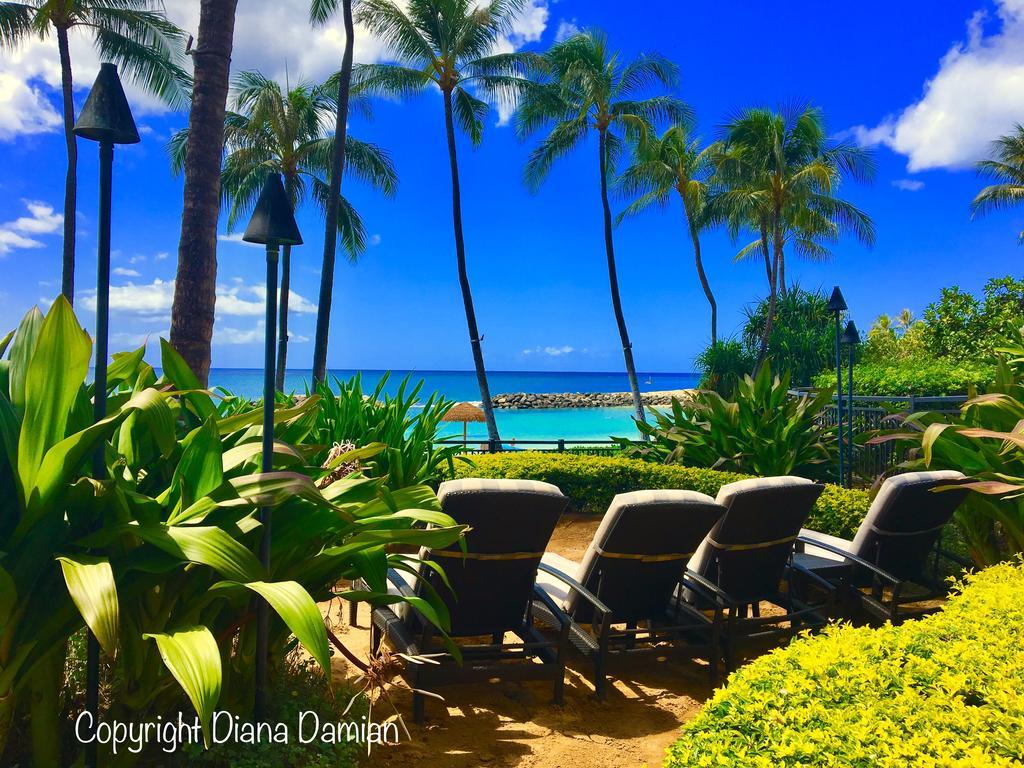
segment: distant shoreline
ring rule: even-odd
[[[491,400],[493,408],[500,409],[555,409],[578,408],[603,408],[629,406],[633,404],[631,392],[551,393],[538,393],[518,392],[497,394]],[[673,398],[679,398],[692,391],[692,388],[643,392],[641,394],[642,403],[649,406],[670,406]]]

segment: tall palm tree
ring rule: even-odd
[[[778,292],[785,289],[785,244],[790,242],[795,250],[811,254],[819,252],[818,239],[836,239],[841,232],[849,232],[868,245],[874,242],[874,226],[869,216],[852,204],[834,195],[845,176],[860,180],[870,180],[874,170],[873,158],[867,150],[846,142],[828,141],[821,110],[810,106],[778,111],[756,108],[746,110],[727,124],[723,151],[718,160],[717,171],[723,188],[715,202],[719,214],[728,219],[733,230],[748,226],[757,232],[759,247],[765,259],[769,283],[769,302],[758,362],[758,368],[765,359],[776,312]]]
[[[717,304],[703,265],[700,233],[712,224],[706,204],[711,193],[715,154],[720,150],[717,144],[702,145],[700,139],[692,137],[687,124],[677,124],[669,127],[660,138],[652,138],[637,145],[634,162],[619,177],[618,184],[623,193],[636,198],[618,218],[636,214],[656,204],[666,209],[675,193],[680,199],[683,215],[683,221],[692,243],[697,274],[711,311],[711,345],[717,344]]]
[[[689,109],[678,99],[665,94],[648,95],[653,89],[674,87],[678,76],[676,66],[658,55],[642,55],[630,62],[623,62],[609,49],[606,36],[598,31],[586,31],[555,44],[544,56],[543,71],[538,86],[525,91],[517,115],[517,132],[524,137],[544,128],[550,128],[549,133],[530,154],[525,170],[526,184],[535,191],[546,178],[554,161],[582,145],[593,130],[597,135],[597,163],[604,228],[605,251],[613,309],[619,334],[636,415],[639,420],[644,421],[644,410],[637,379],[631,344],[620,298],[613,238],[613,223],[608,188],[616,166],[629,140],[643,141],[655,122],[662,119],[685,124],[690,118]]]
[[[178,108],[187,100],[187,78],[179,65],[183,49],[183,32],[165,18],[163,1],[157,0],[26,0],[22,2],[0,1],[0,47],[13,49],[31,37],[56,37],[61,71],[63,124],[67,159],[63,221],[62,292],[69,302],[73,302],[75,257],[77,179],[77,143],[72,131],[75,121],[73,94],[74,85],[69,36],[75,31],[90,36],[101,58],[116,63],[132,79]]]
[[[369,91],[395,96],[406,96],[436,87],[442,96],[451,180],[453,224],[458,276],[489,440],[498,445],[500,439],[495,422],[466,261],[456,137],[456,125],[466,133],[474,146],[480,144],[489,104],[473,93],[493,98],[516,98],[529,84],[524,78],[534,57],[520,53],[494,54],[502,36],[508,34],[518,13],[523,9],[526,0],[490,0],[481,4],[473,0],[408,0],[404,9],[390,0],[361,0],[355,17],[390,47],[397,62],[358,66],[355,80]]]
[[[230,78],[230,65],[237,0],[200,0],[200,22],[197,48],[193,51],[194,69],[187,152],[184,168],[183,208],[170,333],[170,342],[204,385],[208,380],[216,296],[216,241],[220,204],[220,177],[227,101]]]
[[[313,374],[313,384],[325,381],[330,315],[332,303],[336,255],[336,239],[333,234],[338,230],[339,210],[347,144],[346,138],[353,63],[355,33],[353,15],[353,0],[340,0],[345,38],[341,69],[338,74],[336,91],[335,134],[338,138],[328,177],[329,183],[329,200],[335,202],[327,206],[325,221],[326,225],[314,347]],[[324,26],[338,9],[339,0],[311,0],[310,19],[315,26]]]
[[[234,110],[225,114],[225,158],[221,176],[221,196],[228,208],[227,227],[230,232],[238,221],[251,213],[267,174],[271,172],[282,174],[286,192],[295,210],[311,198],[326,216],[331,196],[329,180],[335,151],[335,137],[326,133],[325,124],[336,113],[331,83],[319,86],[301,83],[287,90],[258,72],[242,72],[234,79]],[[378,146],[347,137],[349,163],[346,170],[391,197],[397,189],[397,174],[389,156]],[[365,250],[366,234],[362,219],[348,200],[341,198],[341,204],[335,207],[335,239],[340,241],[345,252],[352,261]],[[287,357],[291,246],[282,249],[279,313],[279,334],[276,379],[277,390],[283,391]],[[177,173],[184,167],[188,135],[187,129],[174,134],[170,143],[172,166]]]
[[[992,211],[1019,205],[1024,202],[1024,124],[1017,123],[1011,134],[1000,137],[992,143],[991,158],[978,163],[977,167],[980,172],[999,182],[986,187],[972,200],[972,218]],[[1018,235],[1018,243],[1024,243],[1024,229]]]

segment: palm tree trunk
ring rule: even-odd
[[[769,243],[769,232],[767,222],[762,221],[760,231],[761,247],[765,264],[767,281],[771,293],[773,281],[772,277],[773,273],[772,262]]]
[[[453,223],[459,279],[461,289],[474,362],[481,398],[481,406],[484,411],[489,440],[495,449],[500,449],[500,438],[497,428],[489,388],[466,263],[463,231],[461,197],[453,115],[452,94],[450,90],[444,90],[444,107],[452,186]]]
[[[780,250],[778,253],[778,291],[784,296],[787,291],[787,284],[785,274],[785,261],[784,250]]]
[[[684,215],[693,244],[696,268],[701,285],[711,309],[711,344],[715,345],[717,341],[717,305],[703,266],[701,247],[697,230],[689,213],[686,209],[686,204],[684,200]]]
[[[290,286],[290,265],[291,245],[284,245],[282,251],[280,292],[279,307],[279,329],[276,378],[275,385],[278,392],[284,392],[288,339],[288,309]]]
[[[229,74],[237,0],[200,0],[199,44],[194,53],[194,86],[189,121],[189,134],[184,172],[184,197],[177,273],[172,310],[170,338],[172,344],[204,386],[208,381],[216,299],[217,247],[217,230],[220,207],[220,176]]]
[[[335,145],[329,184],[329,202],[326,214],[326,224],[314,348],[313,373],[314,389],[317,382],[325,382],[330,317],[332,302],[338,233],[338,212],[344,168],[350,88],[353,65],[354,31],[352,0],[342,0],[345,41],[341,72],[339,80],[335,132]]]
[[[73,95],[73,80],[67,27],[58,27],[56,31],[60,58],[62,87],[63,117],[67,159],[64,204],[62,271],[62,293],[69,303],[73,305],[74,293],[77,185],[77,141],[73,131],[75,121]]]
[[[612,217],[608,195],[606,131],[602,129],[600,133],[599,148],[600,185],[604,222],[604,231],[609,282],[613,308],[624,356],[625,365],[636,416],[639,421],[645,422],[644,407],[639,389],[630,339],[621,304],[620,298],[614,249]]]
[[[767,358],[770,339],[773,328],[777,305],[779,273],[784,239],[781,218],[781,209],[777,206],[773,220],[772,227],[774,250],[771,267],[770,282],[770,290],[764,330],[756,365],[755,372],[759,372],[764,362]]]

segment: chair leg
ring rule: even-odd
[[[413,721],[418,725],[423,725],[425,721],[425,703],[426,697],[422,694],[414,691],[413,696]]]
[[[352,627],[357,627],[358,601],[354,600],[350,600],[348,610],[348,624]]]

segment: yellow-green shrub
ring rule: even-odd
[[[742,474],[674,465],[664,465],[622,457],[589,456],[543,452],[508,452],[473,456],[473,464],[456,466],[456,477],[514,478],[539,480],[555,484],[571,499],[577,511],[592,514],[604,514],[615,494],[644,489],[679,489],[694,490],[714,496],[722,485],[749,477]],[[846,537],[852,536],[869,507],[869,494],[860,490],[850,490],[834,485],[827,485],[806,526],[828,534]]]
[[[924,619],[876,629],[832,626],[819,636],[803,638],[739,669],[683,730],[683,737],[667,750],[666,768],[788,768],[796,766],[917,767],[983,768],[1024,765],[1024,600],[1024,562],[995,566],[970,577],[942,611]]]

